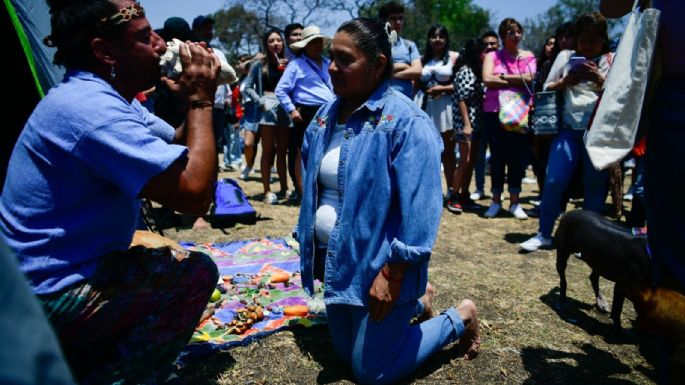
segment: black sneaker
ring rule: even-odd
[[[455,198],[450,198],[448,201],[446,206],[449,211],[456,214],[461,214],[463,210],[461,205],[459,201]]]
[[[526,210],[525,211],[528,216],[534,218],[538,218],[540,215],[540,207],[538,206],[534,206],[532,209]]]
[[[466,211],[472,212],[473,211],[479,211],[481,210],[483,206],[477,203],[468,197],[467,198],[463,198],[459,201],[463,210]]]

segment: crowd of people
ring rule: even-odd
[[[135,0],[49,0],[52,30],[45,43],[56,48],[54,63],[66,67],[66,77],[37,105],[14,148],[0,202],[0,229],[49,320],[75,379],[81,383],[158,382],[168,379],[172,363],[191,336],[219,277],[215,264],[205,254],[129,245],[139,221],[141,199],[150,199],[176,211],[197,216],[196,228],[202,228],[219,170],[239,170],[242,180],[252,177],[259,145],[263,201],[270,205],[288,199],[301,205],[295,233],[300,246],[303,287],[311,292],[315,278],[325,281],[325,303],[332,343],[339,358],[350,365],[356,378],[362,383],[389,383],[408,376],[434,353],[455,340],[462,357],[475,358],[481,345],[476,305],[468,299],[438,314],[433,308],[428,267],[443,208],[457,215],[468,210],[492,219],[504,211],[502,194],[507,183],[510,216],[520,220],[539,215],[539,233],[519,246],[527,252],[551,246],[554,223],[567,204],[569,184],[582,183],[583,208],[602,213],[608,190],[608,173],[593,168],[582,141],[612,62],[607,20],[597,11],[560,25],[536,54],[521,47],[525,30],[519,21],[506,17],[495,31],[466,39],[462,47],[451,47],[448,28],[438,24],[429,27],[423,54],[415,43],[402,37],[404,7],[392,1],[380,6],[377,19],[358,18],[343,23],[331,38],[314,25],[292,24],[265,32],[260,54],[239,57],[235,82],[223,53],[212,47],[214,19],[199,15],[190,25],[180,17],[169,18],[161,29],[154,30]],[[640,167],[638,195],[645,196],[658,282],[683,292],[685,266],[678,254],[680,218],[669,204],[681,190],[663,184],[674,176],[663,174],[681,146],[674,112],[683,98],[683,55],[665,49],[664,83],[656,93],[662,109],[654,109],[651,124],[670,129],[651,131],[646,167]],[[564,107],[559,132],[554,137],[535,137],[521,126],[502,122],[504,100],[513,96],[527,100],[540,91],[557,91]],[[522,180],[532,164],[542,199],[538,209],[524,210],[521,203]],[[160,59],[172,39],[178,39],[179,74],[160,77]],[[602,1],[602,11],[612,17],[629,11],[632,1]],[[665,18],[662,42],[675,40],[674,18]],[[487,163],[491,171],[490,207],[482,206]],[[281,190],[271,192],[274,163]],[[655,5],[678,15],[682,5]],[[474,172],[476,191],[469,190]],[[68,377],[58,365],[59,376]]]

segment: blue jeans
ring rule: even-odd
[[[240,129],[232,124],[227,124],[224,128],[224,137],[225,143],[223,147],[224,161],[224,165],[227,166],[239,164],[241,160],[242,151],[241,146]]]
[[[501,126],[499,121],[498,114],[494,112],[489,112],[484,114],[484,125],[490,148],[491,154],[491,180],[492,184],[491,189],[493,195],[502,193],[505,180],[505,167],[508,187],[508,192],[517,194],[521,192],[521,182],[524,175],[527,154],[530,150],[529,138],[525,135],[504,130]]]
[[[343,305],[326,305],[329,328],[335,351],[340,359],[351,366],[355,377],[360,383],[379,384],[390,383],[410,375],[420,365],[434,353],[463,335],[465,328],[463,322],[455,309],[450,308],[440,315],[416,325],[409,325],[411,318],[417,314],[417,307],[422,311],[422,306],[413,301],[397,306],[380,322],[371,321],[367,307]]]
[[[551,237],[555,220],[559,214],[562,195],[579,163],[582,162],[583,172],[584,196],[583,209],[601,213],[605,202],[608,185],[608,174],[607,170],[597,171],[592,165],[584,145],[583,138],[584,131],[562,129],[552,143],[547,167],[545,184],[540,207],[539,232],[545,237]]]

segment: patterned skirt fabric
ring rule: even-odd
[[[179,260],[167,248],[149,249],[139,245],[128,250],[112,252],[102,257],[94,276],[61,292],[39,296],[39,300],[58,335],[60,342],[76,378],[83,384],[118,383],[156,383],[167,376],[173,362],[192,336],[218,280],[218,271],[214,262],[205,254],[194,252]]]

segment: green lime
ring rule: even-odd
[[[220,300],[221,298],[221,293],[218,289],[214,289],[214,290],[210,298],[211,303],[212,302],[216,302]]]

